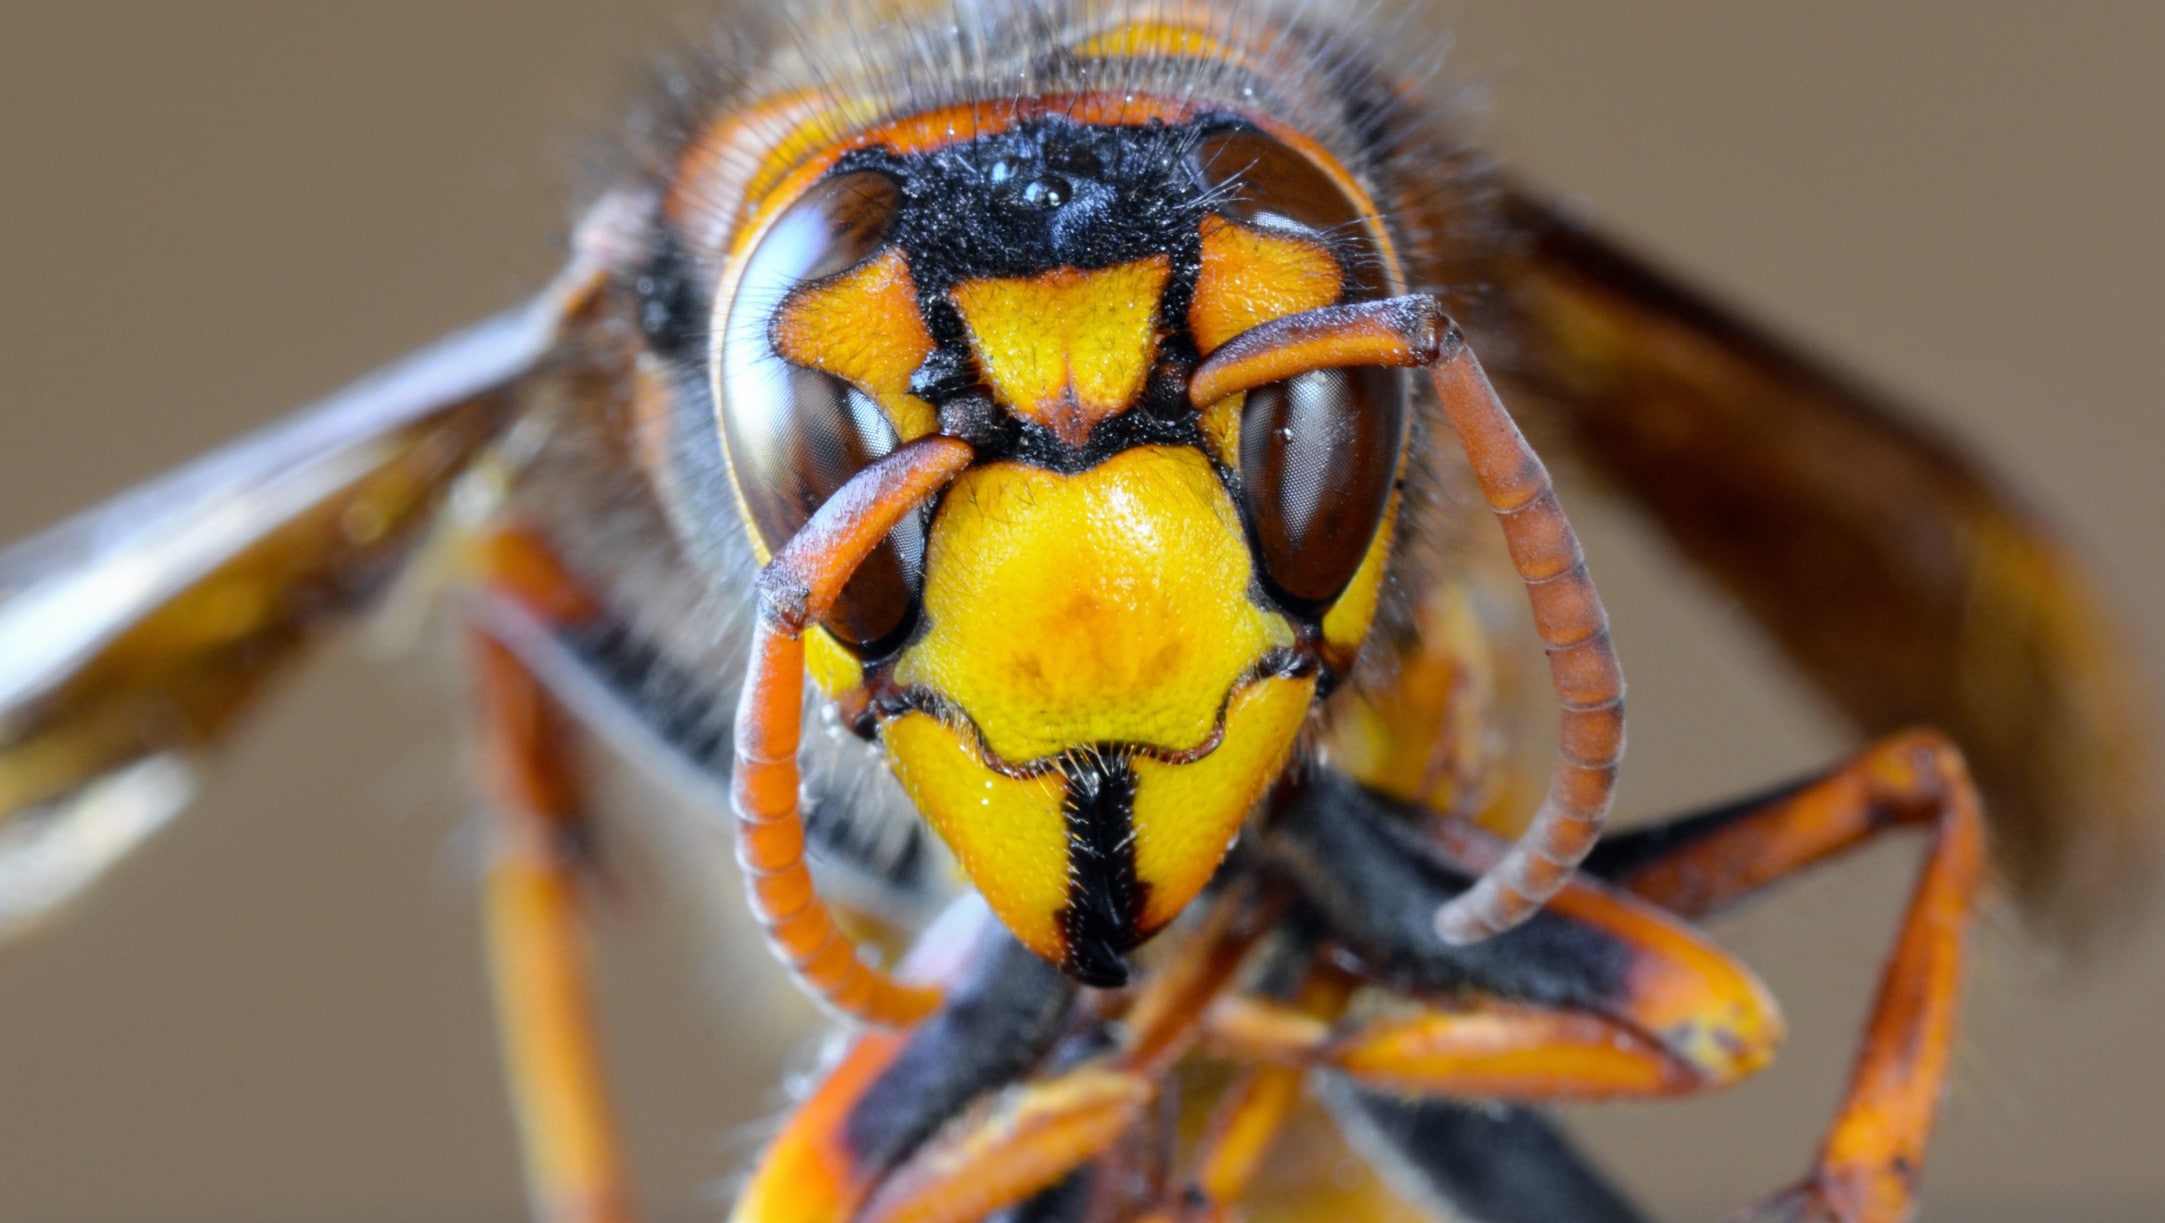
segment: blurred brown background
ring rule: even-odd
[[[2165,8],[2151,3],[1738,5],[1651,0],[1629,6],[1460,0],[1437,11],[1457,28],[1457,73],[1492,86],[1491,142],[1534,177],[1590,200],[1618,230],[1783,328],[1927,406],[2058,514],[2140,616],[2151,653],[2165,640],[2165,422],[2160,368]],[[0,18],[0,537],[13,537],[230,436],[532,288],[550,271],[579,139],[607,131],[638,56],[704,20],[700,2],[9,3]],[[456,686],[429,666],[380,667],[350,648],[286,691],[246,737],[202,802],[62,929],[0,965],[0,1218],[38,1220],[517,1219],[520,1183],[491,1042],[455,763]],[[1927,1217],[1980,1222],[2165,1218],[2164,923],[2116,941],[2089,971],[2058,969],[2002,920],[1987,934],[1953,1099],[1929,1168]],[[1830,1110],[1914,848],[1874,851],[1721,928],[1784,996],[1796,1035],[1777,1069],[1718,1100],[1588,1110],[1578,1120],[1604,1160],[1670,1219],[1710,1219],[1799,1173]],[[781,985],[764,962],[706,955],[698,905],[635,857],[603,932],[606,1020],[633,1151],[654,1218],[714,1218],[715,1184],[743,1161],[792,1020],[748,1011],[743,999]],[[1745,638],[1627,528],[1605,524],[1590,542],[1617,607],[1636,705],[1625,809],[1651,812],[1755,785],[1830,758],[1842,741],[1762,667]],[[626,808],[665,801],[631,786]]]

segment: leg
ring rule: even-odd
[[[1434,915],[1501,853],[1499,840],[1456,823],[1463,844],[1441,844],[1427,836],[1427,813],[1386,799],[1340,778],[1323,774],[1280,811],[1255,849],[1266,869],[1303,894],[1331,941],[1356,960],[1364,977],[1404,994],[1446,1000],[1447,1006],[1340,1030],[1249,998],[1227,999],[1207,1021],[1214,1045],[1240,1055],[1268,1060],[1316,1058],[1381,1085],[1411,1092],[1462,1093],[1528,1101],[1690,1092],[1723,1085],[1766,1064],[1784,1034],[1777,1008],[1755,976],[1700,933],[1657,907],[1590,880],[1574,880],[1534,919],[1487,942],[1460,948],[1437,937]]]
[[[1679,951],[1667,924],[1606,889],[1575,884],[1527,927],[1475,948],[1443,949],[1425,937],[1421,913],[1500,852],[1494,840],[1455,824],[1438,831],[1439,859],[1424,858],[1406,830],[1410,813],[1339,783],[1292,811],[1267,846],[1355,948],[1385,975],[1413,988],[1473,987],[1520,1003],[1517,1015],[1491,1004],[1469,1014],[1433,1013],[1350,1033],[1320,1032],[1250,1003],[1220,1007],[1213,1034],[1255,1056],[1316,1058],[1406,1090],[1468,1090],[1527,1100],[1690,1086],[1673,1074],[1736,1044],[1739,1032],[1716,1004],[1725,990],[1690,984],[1716,966],[1712,960],[1659,989],[1641,963],[1663,940]],[[1894,826],[1931,826],[1935,837],[1875,1003],[1868,1038],[1841,1112],[1806,1183],[1770,1204],[1795,1216],[1887,1221],[1906,1218],[1945,1072],[1959,993],[1965,930],[1985,863],[1981,815],[1960,756],[1936,734],[1914,733],[1886,740],[1820,780],[1779,795],[1614,839],[1590,860],[1590,870],[1635,897],[1699,916]],[[1638,1056],[1626,1045],[1606,1045],[1588,1020],[1603,1017],[1656,1041]],[[1573,924],[1607,931],[1603,940],[1560,936]],[[1565,1083],[1538,1079],[1577,1063]],[[1378,895],[1407,897],[1395,905],[1373,905]],[[1521,1074],[1497,1076],[1516,1058]],[[1560,1003],[1577,1013],[1543,1012]]]
[[[969,1223],[1053,1186],[1087,1163],[1118,1155],[1117,1146],[1144,1127],[1164,1073],[1192,1043],[1197,1016],[1219,992],[1276,912],[1268,898],[1238,884],[1229,888],[1172,957],[1141,986],[1122,1014],[1125,1039],[1116,1046],[1093,1014],[1074,1011],[1075,986],[976,908],[982,929],[929,931],[912,960],[942,961],[950,968],[929,982],[945,997],[940,1009],[909,1033],[868,1030],[804,1102],[768,1149],[732,1217],[735,1223],[838,1223],[845,1220]]]
[[[1327,1084],[1324,1097],[1341,1126],[1365,1139],[1361,1148],[1387,1168],[1387,1178],[1406,1198],[1440,1204],[1440,1217],[1484,1223],[1646,1223],[1646,1218],[1593,1168],[1558,1130],[1533,1109],[1508,1106],[1470,1106],[1440,1100],[1410,1100],[1388,1094],[1359,1091],[1345,1083]]]
[[[1155,1096],[1154,1083],[1101,1062],[1093,1062],[999,1097],[964,1122],[941,1133],[886,1178],[858,1218],[867,1223],[972,1223],[1057,1183],[1079,1167],[1100,1157],[1144,1121]]]
[[[1862,1049],[1843,1104],[1812,1171],[1801,1185],[1766,1205],[1791,1217],[1878,1221],[1907,1219],[1914,1202],[1924,1151],[1945,1082],[1961,988],[1966,934],[1985,863],[1984,831],[1979,802],[1960,755],[1950,742],[1932,732],[1913,732],[1886,739],[1819,780],[1760,804],[1720,811],[1618,840],[1593,866],[1633,892],[1685,914],[1701,915],[1895,827],[1914,824],[1932,829],[1931,846],[1879,986]]]
[[[754,1174],[731,1214],[732,1223],[840,1223],[863,1216],[867,1201],[896,1169],[912,1159],[973,1105],[1041,1065],[1069,1026],[1075,986],[1000,928],[979,901],[959,901],[923,937],[902,970],[911,983],[935,986],[945,998],[940,1009],[907,1033],[871,1027],[859,1033],[823,1081],[795,1106],[785,1126],[761,1156]]]
[[[1301,1065],[1260,1065],[1244,1071],[1220,1101],[1191,1162],[1191,1170],[1159,1212],[1163,1219],[1192,1223],[1214,1223],[1235,1218],[1234,1210],[1261,1169],[1264,1157],[1303,1101],[1307,1075]],[[1347,974],[1328,967],[1315,967],[1291,1003],[1291,1010],[1319,1022],[1333,1021],[1351,1001],[1357,982]]]
[[[563,717],[516,656],[492,637],[476,631],[471,642],[478,692],[481,780],[491,807],[491,853],[484,889],[488,944],[511,1091],[521,1130],[530,1193],[537,1218],[568,1223],[600,1223],[631,1218],[630,1185],[607,1101],[591,1007],[580,895],[587,839],[577,784],[567,757]]]
[[[1267,931],[1280,906],[1277,896],[1245,879],[1227,885],[1197,928],[1141,987],[1123,1016],[1124,1034],[1117,1049],[1024,1085],[948,1126],[891,1169],[863,1211],[865,1223],[907,1219],[915,1223],[969,1223],[1054,1185],[1082,1166],[1105,1157],[1144,1123],[1167,1075],[1199,1033],[1198,1017],[1227,986],[1248,952]],[[1017,956],[1031,955],[1016,945]]]
[[[1380,1034],[1381,1025],[1355,1024],[1341,1048],[1357,1056],[1334,1059],[1329,1036],[1360,982],[1321,960],[1288,1004],[1254,1004],[1234,996],[1221,1001],[1210,1022],[1216,1049],[1257,1064],[1241,1072],[1223,1096],[1190,1161],[1191,1169],[1149,1216],[1149,1223],[1223,1223],[1236,1218],[1280,1133],[1308,1097],[1309,1069],[1339,1060],[1344,1074],[1322,1079],[1323,1097],[1356,1146],[1403,1200],[1440,1208],[1441,1215],[1485,1223],[1526,1223],[1550,1219],[1587,1223],[1641,1223],[1640,1217],[1540,1117],[1525,1109],[1473,1111],[1446,1101],[1409,1098],[1406,1093],[1436,1088],[1443,1068],[1430,1064],[1414,1083],[1385,1073],[1386,1091],[1362,1091],[1347,1080],[1362,1076],[1361,1060],[1395,1071],[1389,1039],[1369,1040],[1358,1034]],[[1246,1047],[1228,1048],[1222,1038],[1242,1025],[1242,1016],[1322,1055],[1290,1056],[1251,1029]],[[1529,1064],[1555,1059],[1574,1069],[1569,1048],[1539,1022],[1528,1025]],[[1503,1058],[1443,1089],[1477,1093],[1510,1071]],[[1585,1046],[1605,1051],[1621,1037],[1617,1029],[1589,1023],[1593,1037]]]

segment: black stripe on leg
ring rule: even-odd
[[[1050,1186],[1027,1199],[988,1216],[982,1223],[1084,1223],[1103,1218],[1100,1188],[1105,1166],[1118,1156],[1101,1156],[1097,1162],[1084,1164]],[[1052,1077],[1114,1052],[1117,1045],[1105,1027],[1093,1025],[1071,1034],[1049,1055],[1037,1074],[1042,1077]]]
[[[1046,1056],[1065,1028],[1074,985],[1002,929],[989,932],[979,968],[949,996],[942,1008],[913,1031],[904,1050],[856,1102],[844,1123],[845,1141],[864,1166],[885,1171],[897,1165],[943,1125],[979,1097],[1014,1082]]]
[[[1413,831],[1414,822],[1435,817],[1368,791],[1340,775],[1319,771],[1266,829],[1256,848],[1266,867],[1298,890],[1322,920],[1329,937],[1357,955],[1380,979],[1416,992],[1443,992],[1472,987],[1503,998],[1600,1012],[1625,989],[1634,950],[1607,932],[1546,910],[1513,930],[1470,947],[1444,943],[1434,931],[1436,908],[1471,885],[1471,877],[1443,860],[1437,847]]]
[[[1471,1223],[1648,1223],[1644,1216],[1540,1113],[1523,1107],[1477,1107],[1437,1100],[1410,1101],[1355,1089],[1341,1080],[1330,1080],[1322,1096],[1354,1146],[1396,1192],[1420,1205],[1445,1207],[1445,1216]]]
[[[1731,824],[1825,779],[1823,772],[1788,782],[1754,794],[1650,825],[1605,835],[1580,868],[1594,877],[1613,882],[1631,874]]]
[[[1086,1223],[1091,1217],[1090,1211],[1096,1201],[1099,1170],[1095,1165],[1087,1164],[1066,1175],[1053,1185],[1020,1203],[989,1216],[983,1223]]]

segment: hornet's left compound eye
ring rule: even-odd
[[[896,431],[870,395],[830,374],[788,363],[776,352],[769,331],[777,310],[796,289],[847,274],[885,249],[895,227],[902,194],[893,179],[868,171],[841,174],[813,186],[778,218],[751,253],[729,304],[714,373],[724,439],[733,479],[766,552],[778,551],[851,476],[898,444]],[[915,518],[907,519],[857,570],[824,623],[842,642],[864,655],[877,654],[908,630],[920,583],[921,527]]]
[[[1313,371],[1248,391],[1241,409],[1238,454],[1241,497],[1264,581],[1288,608],[1306,616],[1323,612],[1345,592],[1371,547],[1391,501],[1408,421],[1406,377],[1398,369],[1336,368]],[[1244,329],[1288,313],[1380,297],[1388,291],[1382,255],[1361,206],[1312,159],[1263,131],[1239,128],[1213,134],[1197,144],[1195,169],[1227,226],[1204,232],[1205,284],[1192,315],[1207,351]]]
[[[1406,421],[1406,386],[1401,370],[1353,367],[1310,372],[1248,392],[1240,426],[1241,496],[1255,535],[1260,565],[1270,584],[1302,612],[1323,608],[1344,591],[1366,554],[1386,512],[1398,468]]]

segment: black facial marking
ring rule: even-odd
[[[927,325],[938,346],[913,379],[911,392],[940,407],[950,398],[981,393],[981,376],[948,293],[956,284],[975,279],[1032,277],[1058,268],[1101,269],[1155,257],[1167,259],[1170,276],[1160,301],[1161,359],[1136,410],[1106,420],[1083,446],[1071,446],[1033,422],[1013,421],[977,440],[984,461],[1012,459],[1067,472],[1084,470],[1125,448],[1145,444],[1200,444],[1185,394],[1186,378],[1199,359],[1185,322],[1200,264],[1200,222],[1224,197],[1205,180],[1193,158],[1198,142],[1237,123],[1214,116],[1183,125],[1103,126],[1048,115],[1004,132],[920,153],[899,154],[882,147],[861,150],[840,161],[835,173],[874,170],[901,184],[902,204],[894,236],[908,260]]]
[[[983,380],[981,372],[961,336],[961,327],[957,320],[952,341],[945,341],[928,356],[913,375],[909,387],[910,393],[943,407],[950,400],[977,392]],[[954,311],[950,307],[937,312],[940,317],[954,318]]]
[[[998,133],[920,153],[898,154],[880,146],[861,150],[838,162],[837,173],[875,169],[901,183],[904,201],[896,236],[909,257],[913,277],[927,298],[942,298],[955,284],[969,279],[1028,277],[1056,268],[1102,269],[1161,254],[1192,268],[1199,246],[1199,224],[1210,198],[1189,156],[1209,123],[1112,127],[1046,115]]]
[[[1080,447],[1068,445],[1043,425],[997,412],[980,438],[975,440],[980,462],[1016,461],[1066,474],[1082,473],[1126,450],[1145,445],[1204,447],[1198,420],[1192,413],[1184,417],[1130,410],[1102,421]]]
[[[1069,848],[1068,903],[1056,916],[1066,945],[1062,971],[1083,984],[1106,988],[1125,985],[1128,974],[1122,955],[1140,940],[1139,921],[1149,890],[1137,875],[1132,817],[1137,777],[1125,756],[1109,750],[1083,750],[1063,757],[1060,771],[1066,782],[1065,814]]]

